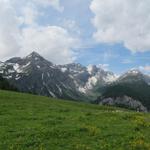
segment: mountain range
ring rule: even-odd
[[[42,56],[35,52],[33,52],[27,56],[23,58],[17,57],[12,58],[4,62],[0,62],[0,76],[7,81],[21,92],[33,93],[34,94],[58,98],[90,102],[100,104],[115,105],[124,107],[128,107],[135,110],[144,111],[150,110],[150,76],[144,74],[139,71],[134,69],[130,70],[122,75],[118,76],[113,73],[114,72],[107,71],[98,66],[94,65],[90,65],[86,67],[75,63],[63,65],[56,65],[42,57]]]

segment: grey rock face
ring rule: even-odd
[[[87,93],[91,91],[97,86],[102,86],[110,83],[116,80],[116,76],[111,72],[103,70],[103,69],[95,65],[90,65],[86,67],[82,66],[81,64],[77,64],[73,63],[74,64],[60,65],[59,68],[61,69],[73,79],[77,89],[82,93],[89,94]]]
[[[144,74],[138,70],[137,69],[134,69],[130,70],[119,77],[117,81],[118,82],[126,83],[127,81],[129,83],[137,81],[135,82],[139,81],[137,82],[142,81],[143,81],[147,83],[148,84],[150,84],[150,76]]]
[[[21,91],[23,92],[27,92],[46,96],[62,98],[75,99],[82,97],[82,95],[76,89],[76,85],[75,87],[74,81],[69,75],[61,71],[59,67],[48,61],[35,52],[31,53],[31,54],[24,58],[13,58],[5,62],[0,64],[0,71],[1,75],[14,85]]]
[[[140,102],[131,98],[132,97],[124,96],[123,97],[111,98],[106,98],[101,100],[99,104],[114,106],[119,106],[132,109],[138,111],[143,112],[147,112],[147,108],[143,106],[144,105]]]
[[[74,63],[65,65],[55,65],[51,62],[45,59],[37,53],[33,52],[27,56],[23,58],[18,57],[12,58],[3,63],[1,61],[0,64],[0,73],[3,77],[7,79],[19,89],[20,91],[27,92],[54,97],[63,98],[75,99],[79,100],[85,98],[85,94],[87,94],[89,90],[92,90],[95,86],[99,84],[101,85],[105,84],[109,81],[110,82],[112,77],[114,77],[114,74],[110,72],[105,71],[102,69],[94,65],[86,67],[79,64]]]

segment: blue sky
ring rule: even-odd
[[[33,0],[29,1],[21,0],[23,1],[15,0],[9,1],[0,0],[0,7],[4,8],[0,12],[1,23],[0,28],[0,33],[5,33],[9,28],[10,33],[6,33],[6,36],[0,36],[0,48],[5,50],[0,52],[1,58],[2,59],[14,56],[24,56],[32,51],[36,51],[51,61],[57,64],[76,62],[84,65],[95,64],[107,64],[107,69],[111,70],[118,74],[122,73],[131,68],[137,68],[142,70],[143,72],[150,73],[150,33],[149,29],[150,21],[148,18],[149,16],[150,7],[148,7],[150,3],[148,0],[142,2],[139,0],[126,0],[126,2],[111,0],[101,1],[103,0],[77,0],[73,1],[67,0]],[[11,28],[7,24],[9,23],[13,24]],[[138,9],[132,10],[139,5]],[[11,34],[12,39],[8,38]],[[13,11],[14,15],[10,15]]]
[[[129,50],[122,45],[124,44],[112,44],[114,45],[108,44],[102,44],[100,43],[98,44],[93,41],[92,35],[95,30],[96,30],[93,26],[91,22],[92,17],[94,16],[89,7],[89,6],[91,2],[90,0],[81,0],[83,1],[78,0],[74,1],[66,0],[62,0],[61,3],[64,7],[64,9],[63,13],[56,12],[55,10],[47,10],[47,14],[48,14],[44,22],[45,22],[46,24],[48,19],[52,25],[60,25],[61,27],[61,21],[65,20],[74,20],[81,31],[81,36],[83,39],[83,44],[84,42],[86,48],[81,48],[81,50],[75,62],[78,62],[84,65],[95,64],[109,64],[109,69],[114,71],[117,73],[123,72],[131,68],[137,68],[141,66],[149,65],[150,57],[150,52],[146,52],[140,53],[142,52],[133,53]],[[52,18],[52,21],[51,19],[49,20],[48,18]],[[90,41],[91,43],[88,42]]]

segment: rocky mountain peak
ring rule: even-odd
[[[27,58],[34,57],[42,57],[40,54],[34,51],[28,55]]]
[[[137,69],[133,69],[129,70],[126,74],[134,75],[143,74]]]
[[[53,66],[53,63],[47,60],[38,53],[34,51],[33,52],[29,54],[29,55],[24,58],[23,57],[23,61],[25,64],[30,63],[31,65],[37,67],[35,68],[40,68],[44,67],[45,68],[46,67]]]
[[[33,52],[26,56],[24,59],[33,60],[34,61],[39,60],[43,61],[41,60],[45,60],[41,55],[34,51]]]
[[[145,77],[143,73],[142,73],[137,69],[132,69],[128,71],[119,77],[119,81],[124,81],[122,82],[126,81],[125,82],[131,81],[144,80]]]
[[[88,65],[87,68],[87,72],[88,70],[89,74],[95,74],[98,70],[97,66],[95,65]]]

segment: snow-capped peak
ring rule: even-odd
[[[131,69],[125,74],[130,74],[134,75],[141,74],[141,72],[137,69],[133,69],[135,68]]]
[[[93,74],[93,73],[97,72],[98,69],[96,65],[91,65],[91,64],[87,66],[87,70],[89,74]]]

